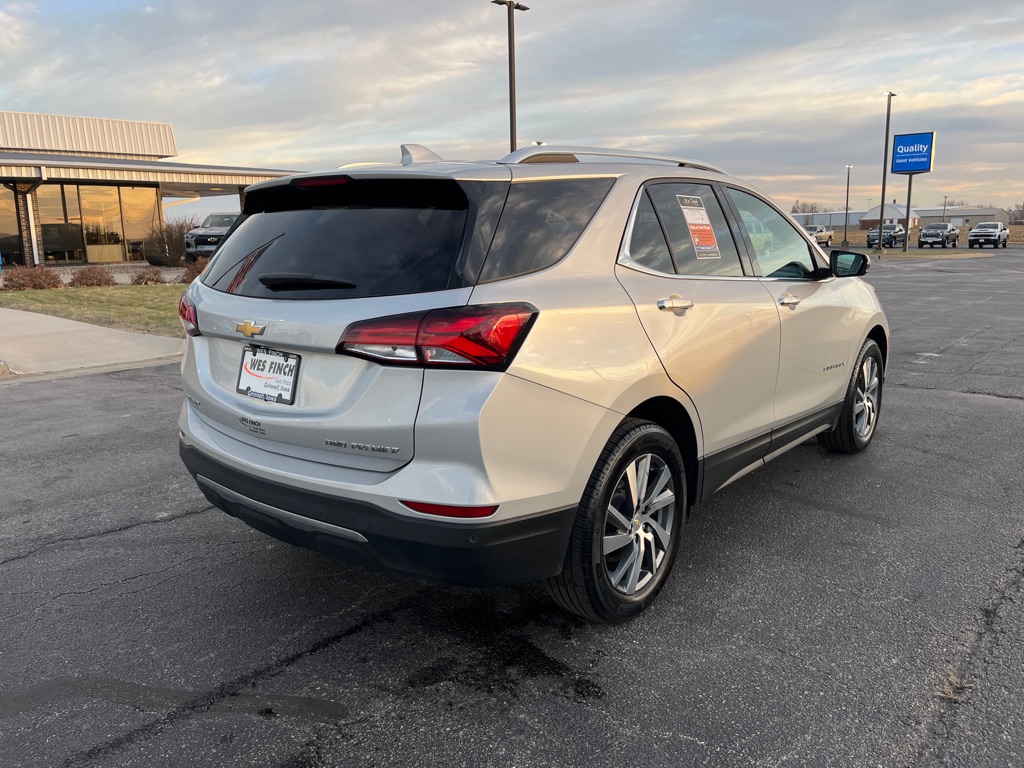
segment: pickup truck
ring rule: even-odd
[[[883,226],[882,247],[895,247],[902,246],[906,241],[906,233],[902,224],[886,224]],[[876,227],[868,231],[866,240],[867,247],[872,248],[878,246],[879,236],[879,229]]]
[[[830,229],[823,225],[805,225],[805,229],[816,241],[820,245],[830,247],[835,233]]]
[[[983,247],[990,244],[993,248],[1007,248],[1009,233],[1008,227],[1000,222],[981,222],[969,231],[968,248]]]
[[[940,244],[942,248],[952,247],[956,249],[958,241],[959,232],[958,228],[951,224],[945,223],[933,223],[925,226],[919,230],[917,247],[920,249],[926,245],[932,248]]]

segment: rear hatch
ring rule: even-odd
[[[344,330],[353,323],[408,313],[467,304],[508,189],[508,182],[458,182],[450,178],[408,176],[399,179],[341,175],[305,177],[253,187],[248,194],[242,219],[226,239],[206,273],[187,295],[194,302],[198,331],[183,373],[192,410],[211,428],[270,452],[341,466],[380,471],[393,470],[412,460],[414,427],[423,383],[423,367],[386,366],[336,351]]]

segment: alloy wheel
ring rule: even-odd
[[[880,388],[879,365],[873,356],[866,356],[858,374],[856,386],[856,394],[853,412],[854,428],[859,438],[866,440],[870,437],[875,427],[878,411],[878,404]]]
[[[632,459],[615,484],[606,513],[602,542],[603,563],[608,581],[615,590],[628,596],[636,595],[655,579],[666,557],[673,533],[674,513],[676,503],[675,486],[669,466],[658,455],[647,453]]]

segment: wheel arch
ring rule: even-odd
[[[685,407],[676,400],[666,396],[657,396],[647,400],[637,406],[627,414],[627,418],[637,418],[652,422],[664,428],[674,439],[683,458],[686,471],[688,514],[698,499],[699,462],[697,432],[694,424]]]
[[[872,339],[879,347],[883,358],[883,362],[887,368],[889,349],[888,350],[889,342],[888,336],[884,328],[880,325],[876,325],[867,333],[867,338]]]

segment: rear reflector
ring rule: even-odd
[[[468,369],[505,370],[525,338],[538,311],[534,306],[524,303],[512,303],[456,307],[387,317],[354,323],[347,328],[337,346],[337,352],[370,359],[384,364],[411,365]]]
[[[198,327],[198,323],[196,307],[189,299],[186,294],[183,294],[179,303],[179,317],[186,333],[190,336],[197,336],[202,335]]]
[[[480,518],[490,516],[498,509],[498,505],[478,506],[458,506],[409,501],[401,501],[403,505],[415,511],[432,515],[456,518]]]

